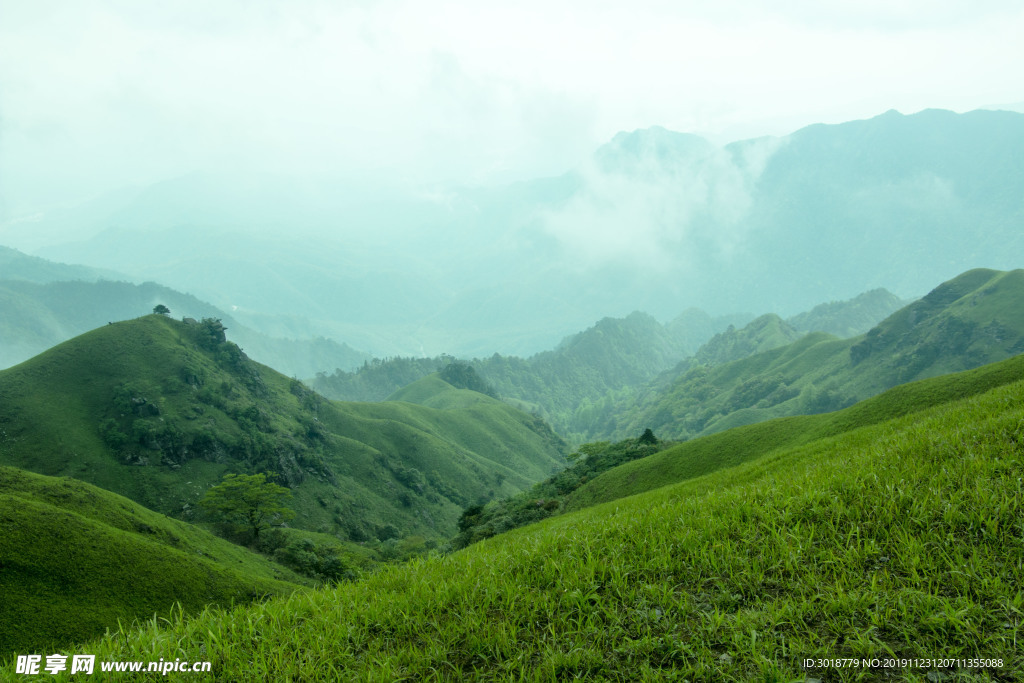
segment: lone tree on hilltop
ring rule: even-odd
[[[162,304],[157,304],[153,309],[154,314],[166,315],[170,315],[170,309]]]
[[[284,501],[293,495],[289,489],[267,481],[265,475],[261,473],[252,475],[227,474],[220,483],[210,488],[199,502],[200,506],[225,523],[245,532],[251,532],[253,540],[258,540],[260,532],[273,524],[295,517],[294,511],[284,505]]]

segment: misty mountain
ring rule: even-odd
[[[771,313],[751,321],[749,315],[715,316],[691,308],[663,326],[647,313],[635,312],[622,319],[606,318],[581,332],[564,339],[556,348],[523,358],[498,354],[466,361],[504,399],[529,410],[538,412],[563,435],[577,441],[606,433],[607,424],[635,398],[635,393],[651,384],[668,381],[688,368],[722,364],[791,343],[805,334]],[[326,396],[341,400],[381,400],[409,383],[451,364],[451,355],[431,358],[404,358],[375,359],[353,372],[320,373],[309,383]],[[839,329],[870,327],[898,308],[899,299],[884,290],[875,290],[846,301],[823,304],[793,318],[803,325]]]
[[[842,300],[881,286],[907,299],[971,267],[1013,268],[1024,244],[1024,174],[1016,160],[1024,153],[1024,114],[998,111],[953,112],[930,110],[907,116],[892,111],[868,120],[808,127],[783,137],[746,140],[719,147],[691,135],[656,128],[621,133],[566,175],[497,187],[401,189],[355,192],[341,183],[315,185],[273,176],[195,174],[135,192],[75,240],[41,249],[41,255],[119,270],[190,292],[232,313],[239,322],[276,336],[264,316],[291,316],[289,326],[350,344],[378,356],[485,355],[495,352],[528,356],[605,316],[621,317],[639,308],[664,321],[691,305],[718,315],[743,310],[772,311],[785,318],[826,300]]]
[[[803,336],[803,332],[799,331],[774,314],[766,314],[755,319],[740,329],[731,326],[726,330],[716,335],[706,343],[691,357],[682,363],[681,367],[711,366],[723,364],[788,344]]]
[[[9,280],[21,280],[38,283],[43,283],[66,280],[77,280],[91,282],[103,279],[117,278],[118,274],[112,271],[104,270],[78,265],[51,262],[45,259],[25,254],[18,250],[0,245],[0,279]]]
[[[232,335],[252,357],[275,366],[291,376],[308,376],[325,368],[354,367],[366,359],[366,355],[347,346],[322,337],[309,339],[275,338],[238,324],[230,315],[194,297],[151,282],[135,284],[102,280],[94,282],[57,281],[40,284],[33,282],[0,280],[0,334],[5,342],[0,349],[0,368],[19,363],[59,343],[106,323],[136,317],[150,312],[158,303],[168,306],[176,317],[219,318],[231,331]],[[65,271],[54,271],[58,276]]]
[[[475,373],[503,399],[542,416],[561,434],[575,438],[583,431],[579,423],[580,410],[593,419],[594,404],[609,405],[610,399],[645,383],[691,353],[702,336],[750,318],[742,315],[713,318],[700,311],[689,310],[665,326],[648,314],[635,312],[624,318],[605,318],[583,331],[564,339],[556,348],[524,358],[494,354],[488,357],[462,361],[464,365]],[[329,375],[321,373],[310,381],[311,386],[326,396],[340,400],[381,400],[422,377],[452,366],[453,356],[439,356],[431,358],[404,358],[375,359],[353,372],[339,370]]]
[[[841,338],[853,337],[867,332],[879,322],[893,313],[911,302],[902,300],[884,288],[879,288],[862,294],[848,301],[823,303],[804,313],[789,318],[785,321],[794,328],[804,332],[819,331],[828,333]]]

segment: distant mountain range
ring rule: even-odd
[[[103,209],[83,207],[79,238],[39,250],[41,256],[111,269],[189,292],[233,314],[237,321],[272,336],[324,336],[380,356],[533,354],[604,317],[621,317],[639,308],[664,321],[693,305],[718,316],[743,310],[772,311],[785,318],[826,300],[843,300],[882,286],[904,298],[920,296],[934,284],[973,267],[1012,269],[1024,247],[1024,172],[1017,161],[1024,153],[1024,114],[999,111],[952,112],[929,110],[908,116],[892,111],[869,120],[807,127],[784,137],[749,140],[718,147],[694,136],[656,128],[619,134],[578,168],[562,176],[506,186],[331,199],[345,187],[308,187],[284,178],[219,177],[197,174],[104,200]],[[35,226],[42,234],[57,231],[43,215]],[[59,227],[68,235],[75,216],[63,213]]]

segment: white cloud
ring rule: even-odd
[[[559,240],[571,258],[569,262],[583,269],[606,264],[626,264],[656,271],[707,266],[693,261],[696,255],[705,260],[710,254],[726,259],[745,237],[745,219],[752,203],[754,187],[772,154],[785,142],[780,138],[764,138],[728,151],[699,138],[653,129],[620,136],[602,151],[608,153],[582,166],[582,187],[565,205],[548,211],[540,217],[545,230]]]

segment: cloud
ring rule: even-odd
[[[709,135],[783,133],[808,123],[866,117],[894,107],[909,113],[925,107],[969,108],[1019,99],[1017,71],[1023,57],[1024,12],[1016,3],[843,1],[770,4],[745,0],[705,3],[644,0],[635,3],[526,0],[516,3],[291,0],[222,1],[172,0],[165,2],[42,0],[0,3],[0,199],[29,213],[46,204],[132,183],[146,183],[198,169],[243,168],[407,183],[490,183],[560,173],[619,131],[657,125]]]
[[[619,135],[580,169],[581,187],[564,205],[544,212],[540,219],[545,230],[562,244],[572,262],[583,269],[612,263],[660,271],[703,267],[709,259],[727,259],[744,237],[745,225],[757,181],[773,153],[785,142],[777,138],[765,138],[726,148],[716,146],[699,137],[654,128]]]

